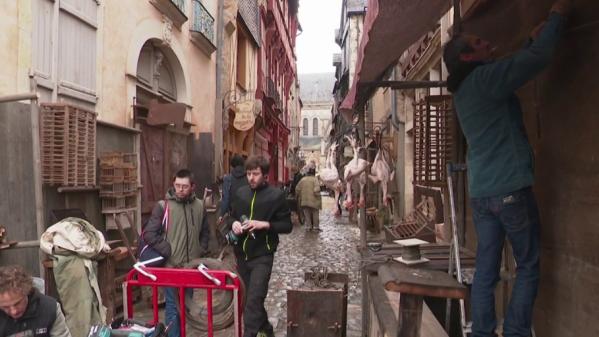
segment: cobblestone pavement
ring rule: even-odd
[[[330,211],[333,199],[323,197],[323,209],[320,213],[320,221],[322,232],[307,232],[303,226],[295,225],[292,234],[280,236],[280,242],[275,258],[275,262],[269,286],[269,292],[265,305],[277,337],[286,337],[287,309],[287,302],[286,293],[287,289],[297,289],[304,283],[303,273],[317,266],[326,266],[329,272],[346,273],[349,277],[348,319],[347,332],[347,337],[359,337],[361,333],[361,288],[359,270],[360,256],[356,248],[359,243],[359,229],[357,224],[349,224],[347,214],[339,218],[335,218]]]

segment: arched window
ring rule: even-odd
[[[155,46],[153,42],[148,41],[144,45],[140,53],[137,69],[137,76],[139,83],[155,92],[160,94],[172,101],[177,101],[177,92],[175,76],[170,63],[165,54],[160,48]]]
[[[308,126],[309,128],[308,124],[308,120],[309,119],[305,118],[303,120],[303,136],[308,136],[309,133]]]
[[[319,119],[315,118],[313,120],[313,131],[312,135],[314,136],[318,136],[319,135],[318,128],[318,120]]]

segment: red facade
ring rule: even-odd
[[[265,155],[271,163],[269,178],[270,183],[284,183],[290,178],[285,162],[290,131],[288,125],[289,120],[290,88],[295,83],[296,71],[295,40],[298,28],[297,13],[298,4],[297,0],[268,0],[260,9],[262,32],[261,36],[262,40],[258,63],[258,89],[255,97],[262,100],[263,104],[261,116],[262,122],[257,133],[255,148],[255,153]]]

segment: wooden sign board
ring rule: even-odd
[[[255,124],[254,105],[255,105],[253,100],[247,101],[241,102],[236,104],[235,108],[235,115],[233,125],[237,130],[242,131],[246,131],[252,128]]]

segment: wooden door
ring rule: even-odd
[[[167,134],[165,128],[155,127],[142,123],[141,125],[140,164],[142,190],[141,195],[142,223],[145,223],[151,214],[152,208],[158,201],[163,199],[166,191],[165,161],[166,139]]]
[[[189,146],[190,136],[182,133],[169,131],[167,134],[167,151],[165,157],[168,158],[168,170],[165,174],[167,179],[167,184],[169,185],[178,170],[185,168],[190,169],[189,165],[190,161],[190,155]]]

